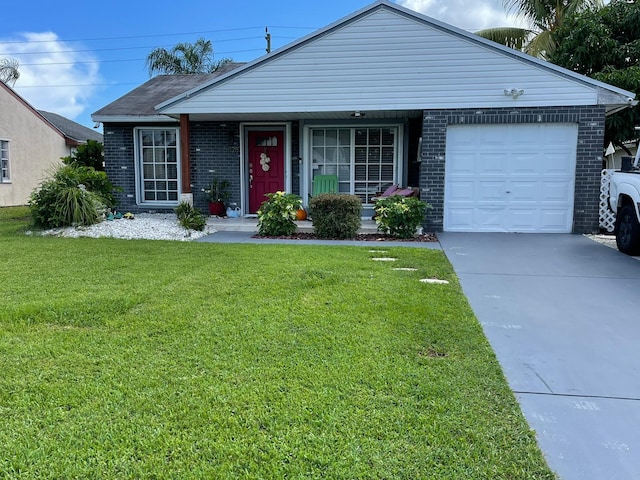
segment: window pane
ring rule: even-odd
[[[366,145],[367,143],[367,130],[365,129],[357,129],[355,135],[355,144],[358,145]]]
[[[166,177],[166,166],[163,164],[156,164],[155,167],[155,178],[158,179],[165,179]]]
[[[145,146],[152,146],[153,144],[153,131],[146,130],[142,130],[141,133],[142,141],[142,145]]]
[[[177,192],[170,192],[168,196],[169,200],[172,201],[176,201],[178,200],[178,196]]]
[[[378,129],[370,129],[369,132],[369,142],[368,140],[369,145],[380,145],[381,136],[380,134],[380,130]]]
[[[395,130],[393,129],[382,129],[382,145],[394,145],[395,134]]]
[[[325,133],[325,144],[328,146],[336,146],[337,144],[337,130],[326,130]]]
[[[178,177],[178,168],[176,164],[168,164],[167,167],[167,178],[170,179],[177,179]]]
[[[343,146],[348,145],[350,145],[351,141],[351,131],[347,129],[341,129],[339,132],[339,144]]]
[[[312,145],[315,146],[324,146],[324,130],[316,129],[317,130],[313,130],[312,137]]]

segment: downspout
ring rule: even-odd
[[[193,199],[190,162],[190,126],[188,114],[180,114],[180,143],[181,177],[181,194],[180,201],[190,203],[188,204],[193,205]]]

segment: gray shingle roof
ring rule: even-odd
[[[75,122],[60,115],[54,113],[41,110],[37,111],[67,137],[80,143],[84,143],[89,140],[103,142],[103,135],[96,131]]]
[[[243,65],[243,63],[232,62],[224,65],[214,73],[206,74],[171,75],[160,75],[152,78],[138,87],[92,114],[92,116],[154,116],[158,114],[154,106],[176,96]]]

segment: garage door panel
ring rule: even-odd
[[[464,208],[451,208],[449,220],[451,225],[451,228],[457,231],[471,231],[468,226],[474,224],[474,214],[475,210],[473,206],[471,206]]]
[[[449,126],[447,131],[444,228],[451,231],[570,232],[573,218],[577,124],[518,124],[514,125],[461,125]]]
[[[479,180],[477,183],[478,187],[478,191],[473,193],[475,193],[474,198],[479,202],[506,203],[505,193],[507,186],[505,181],[485,181]]]
[[[508,198],[510,203],[530,203],[537,204],[536,198],[539,197],[539,191],[541,187],[541,182],[537,180],[530,180],[528,181],[511,181],[508,190]]]
[[[542,197],[542,203],[557,202],[565,203],[570,202],[573,195],[570,183],[565,181],[556,182],[550,181],[542,181],[542,188],[543,192]]]
[[[476,222],[472,231],[505,231],[504,222],[506,213],[506,209],[502,208],[498,209],[494,208],[485,208],[481,207],[477,209],[475,217]]]
[[[451,200],[455,202],[468,202],[473,203],[475,198],[475,181],[466,181],[462,180],[460,181],[452,182],[449,187],[449,192]]]
[[[487,176],[504,176],[508,161],[507,156],[503,153],[498,154],[491,152],[484,158],[479,156],[475,158],[476,162],[475,170],[478,175]]]
[[[540,210],[535,206],[534,208],[511,208],[507,214],[508,218],[507,222],[512,228],[521,232],[531,232],[535,231],[535,225],[539,222]]]
[[[541,209],[540,222],[542,226],[540,229],[541,232],[556,233],[560,231],[570,232],[572,224],[572,216],[565,209]]]

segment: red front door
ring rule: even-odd
[[[249,213],[256,213],[261,205],[266,199],[265,194],[284,190],[284,135],[282,131],[248,131],[248,168],[249,190]]]

